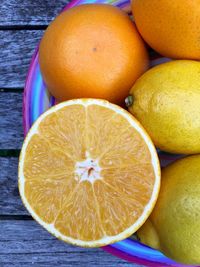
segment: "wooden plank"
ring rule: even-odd
[[[22,115],[22,93],[6,92],[0,92],[0,145],[0,149],[20,149],[23,141],[23,136]]]
[[[14,216],[20,219],[21,219],[24,215],[26,219],[32,219],[31,215],[29,213],[24,206],[20,198],[18,187],[18,157],[1,157],[0,155],[0,165],[1,169],[0,174],[0,220],[5,217],[5,218]]]
[[[35,49],[38,43],[42,36],[44,31],[40,30],[22,30],[18,31],[12,30],[0,30],[0,48],[1,46],[0,53],[0,88],[24,88],[25,79],[32,56]]]
[[[5,0],[1,0],[0,17],[0,27],[2,27],[10,25],[25,25],[23,26],[32,25],[47,25],[63,8],[69,1],[67,0],[58,0],[54,1],[44,0],[11,0],[9,1]]]
[[[18,266],[22,267],[33,266],[42,267],[46,266],[50,267],[57,266],[62,267],[81,266],[87,267],[99,266],[108,267],[112,266],[125,267],[132,266],[143,267],[141,266],[132,264],[109,254],[100,249],[87,249],[71,246],[55,238],[46,231],[34,221],[6,220],[0,222],[0,266]]]
[[[69,246],[54,238],[28,216],[28,213],[24,207],[19,196],[17,181],[18,158],[0,158],[0,164],[1,168],[0,177],[0,251],[0,266],[12,266],[29,266],[29,264],[37,264],[33,266],[53,266],[59,263],[59,266],[106,266],[129,266],[128,263],[115,259],[99,250],[85,250]],[[20,220],[24,218],[29,219],[25,221]],[[19,220],[13,220],[13,218],[17,218]],[[7,220],[8,217],[11,220]]]
[[[24,207],[21,200],[19,196],[18,186],[18,182],[17,178],[18,176],[18,158],[14,158],[0,157],[0,164],[1,168],[0,175],[0,215],[27,215],[28,213]]]

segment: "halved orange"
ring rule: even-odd
[[[64,102],[50,109],[39,118],[28,133],[22,148],[19,164],[19,190],[24,204],[33,217],[45,228],[55,236],[67,242],[80,246],[96,247],[106,245],[123,239],[131,235],[144,223],[154,207],[158,195],[160,184],[160,167],[156,151],[152,142],[146,132],[131,114],[119,107],[104,100],[88,99],[78,99]]]

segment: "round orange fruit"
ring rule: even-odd
[[[154,49],[161,54],[168,57],[180,59],[194,59],[199,60],[200,58],[200,10],[200,4],[199,0],[178,0],[174,1],[168,0],[132,0],[132,8],[136,24],[139,31],[146,42]]]
[[[160,166],[155,148],[147,133],[134,117],[130,113],[116,105],[103,100],[89,99],[77,99],[61,103],[48,110],[34,124],[26,138],[21,152],[19,164],[19,191],[24,204],[33,217],[45,228],[51,233],[62,240],[75,245],[91,247],[103,246],[124,239],[136,231],[146,220],[155,205],[160,187]]]
[[[118,104],[123,103],[124,99],[137,78],[148,68],[148,55],[144,44],[134,24],[126,13],[114,6],[103,4],[84,4],[70,9],[64,12],[55,19],[47,29],[41,42],[39,50],[39,59],[41,71],[45,82],[50,92],[60,101],[76,98],[85,98],[89,97],[105,99]]]

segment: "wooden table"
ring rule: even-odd
[[[117,258],[107,253],[100,249],[84,249],[68,245],[54,238],[35,222],[23,206],[19,196],[17,185],[17,179],[18,157],[23,140],[22,111],[22,97],[25,78],[32,55],[36,45],[40,39],[49,22],[54,18],[66,3],[66,0],[1,0],[0,7],[0,267],[15,266],[23,267],[36,266],[66,266],[79,266],[83,267],[88,266],[120,266],[118,267],[138,266]]]

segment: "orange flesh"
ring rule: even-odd
[[[45,222],[52,225],[61,233],[72,238],[87,241],[98,240],[106,236],[111,236],[119,234],[135,223],[142,214],[152,195],[155,181],[155,176],[150,153],[146,144],[141,136],[123,116],[107,108],[95,105],[84,106],[80,105],[71,105],[63,108],[48,115],[39,125],[37,134],[33,135],[27,146],[23,170],[25,179],[25,196],[35,213]],[[92,163],[85,167],[88,159]]]

